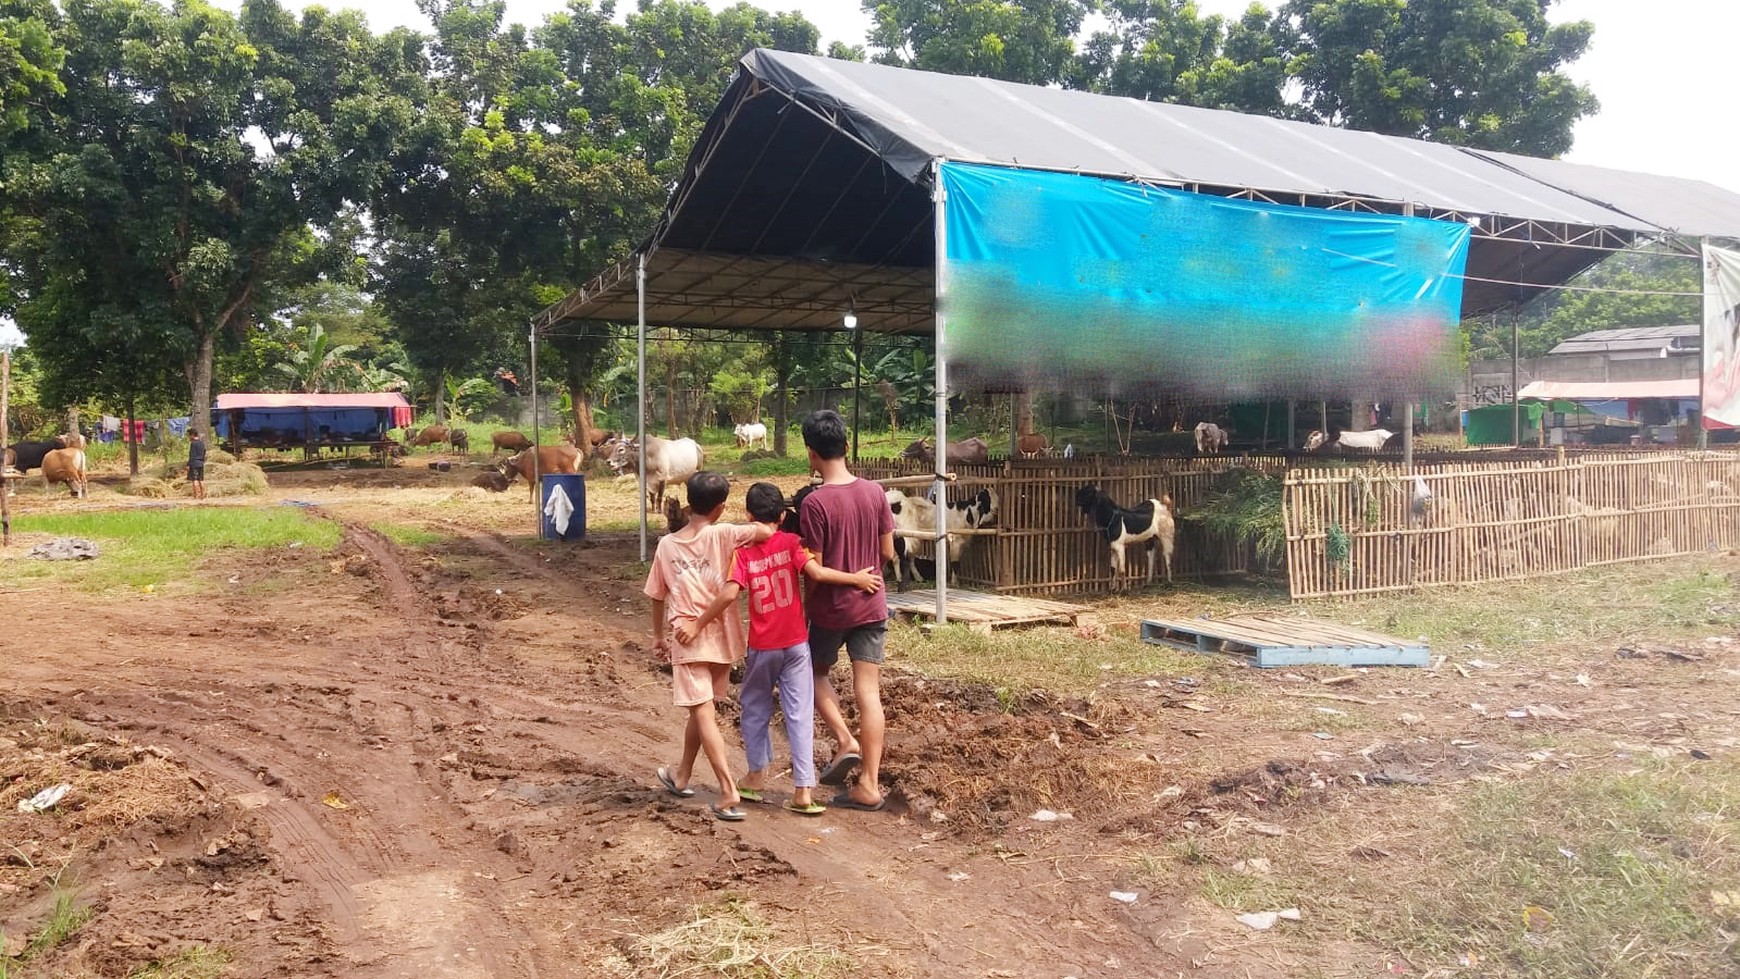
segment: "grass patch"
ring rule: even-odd
[[[284,548],[295,542],[323,551],[336,547],[342,535],[338,525],[291,508],[183,507],[177,508],[121,510],[20,516],[13,525],[18,532],[94,538],[102,545],[102,555],[93,561],[71,562],[14,561],[5,565],[7,575],[17,580],[56,578],[75,582],[90,591],[188,581],[197,562],[217,550],[229,548]]]
[[[760,458],[741,463],[738,468],[738,472],[744,475],[761,477],[770,476],[808,476],[811,471],[807,457]]]
[[[839,948],[787,939],[768,923],[755,904],[730,897],[722,902],[697,909],[694,919],[654,934],[636,936],[627,959],[606,960],[606,972],[621,976],[671,977],[701,975],[734,979],[822,979],[858,973],[859,962]]]
[[[446,541],[448,536],[411,525],[388,522],[369,523],[370,528],[398,545],[405,547],[425,547]]]
[[[75,897],[71,892],[61,891],[56,894],[49,918],[30,942],[24,954],[25,959],[33,958],[58,947],[79,930],[92,916],[91,909],[78,905]]]
[[[1538,643],[1593,642],[1611,648],[1628,638],[1646,636],[1659,640],[1740,628],[1740,606],[1734,582],[1715,560],[1684,559],[1650,566],[1650,574],[1640,575],[1634,566],[1595,569],[1542,580],[1539,587],[1523,588],[1500,584],[1371,598],[1357,603],[1311,603],[1307,614],[1387,632],[1405,638],[1423,635],[1434,642],[1480,642],[1496,648],[1517,648]]]
[[[1422,871],[1410,874],[1421,886],[1398,899],[1382,900],[1357,918],[1364,936],[1407,953],[1417,965],[1449,966],[1471,952],[1492,975],[1565,979],[1641,979],[1646,976],[1713,977],[1740,975],[1740,946],[1733,937],[1740,924],[1740,908],[1721,901],[1740,874],[1740,764],[1718,760],[1621,773],[1586,772],[1477,787],[1460,802],[1444,834],[1448,844]]]
[[[978,634],[956,624],[933,630],[927,635],[915,625],[890,622],[889,643],[895,662],[931,677],[946,678],[989,686],[1013,703],[1035,688],[1057,693],[1084,695],[1108,680],[1168,676],[1195,676],[1227,668],[1225,664],[1198,655],[1140,641],[1133,635],[1115,631],[1096,639],[1084,638],[1073,629],[1058,627],[1017,628]]]
[[[1298,885],[1269,874],[1249,873],[1213,867],[1203,873],[1202,893],[1204,897],[1220,907],[1237,912],[1274,911],[1297,906],[1301,903],[1301,890]]]
[[[218,979],[227,972],[232,956],[227,951],[203,946],[194,946],[165,959],[154,961],[130,973],[127,979]]]

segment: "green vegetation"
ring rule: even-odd
[[[449,538],[445,535],[412,525],[388,522],[379,522],[368,525],[374,530],[398,545],[405,547],[425,547],[445,541]]]
[[[1011,705],[1035,688],[1066,695],[1086,695],[1108,680],[1177,676],[1199,677],[1231,668],[1231,663],[1140,641],[1131,632],[1113,631],[1097,638],[1085,638],[1070,628],[1005,629],[982,635],[956,623],[926,632],[917,626],[891,623],[888,643],[892,662],[931,677],[948,678],[987,686],[997,691],[1000,698]]]
[[[1580,772],[1478,786],[1459,800],[1445,834],[1448,840],[1421,875],[1435,883],[1365,910],[1371,917],[1355,928],[1362,936],[1431,962],[1451,963],[1470,953],[1503,975],[1591,979],[1627,979],[1654,976],[1718,977],[1740,971],[1740,950],[1730,935],[1740,921],[1740,907],[1724,901],[1740,874],[1740,766],[1719,760],[1666,763],[1631,772]]]
[[[173,584],[188,586],[198,561],[225,548],[283,548],[295,544],[324,551],[336,546],[342,534],[338,525],[290,508],[248,508],[208,506],[101,511],[21,516],[14,523],[15,532],[87,537],[99,541],[103,554],[93,561],[67,562],[15,561],[7,565],[18,580],[54,577],[75,582],[88,591]]]
[[[1259,556],[1277,566],[1285,559],[1286,535],[1282,511],[1282,476],[1234,467],[1220,475],[1203,501],[1182,514],[1183,519],[1201,522],[1210,533],[1229,535],[1242,546],[1254,546]]]
[[[30,942],[24,954],[24,959],[30,959],[52,950],[62,944],[82,927],[93,916],[90,907],[78,905],[75,895],[68,891],[57,891],[48,919]]]

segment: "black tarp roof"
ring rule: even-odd
[[[934,235],[928,168],[941,159],[1098,174],[1291,204],[1398,212],[1410,204],[1422,216],[1478,222],[1467,272],[1463,313],[1472,316],[1532,298],[1544,287],[1563,283],[1614,249],[1655,238],[1740,237],[1740,196],[1701,181],[1632,173],[1242,114],[756,49],[742,59],[739,74],[701,135],[665,214],[641,250],[648,255],[648,321],[660,325],[774,329],[837,328],[848,305],[868,330],[928,332]],[[634,320],[636,310],[632,269],[612,269],[539,316],[541,330],[575,319]]]

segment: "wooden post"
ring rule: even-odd
[[[9,409],[10,347],[0,347],[0,450],[9,443],[8,413]],[[0,546],[10,546],[10,506],[8,497],[9,483],[4,478],[0,478]],[[3,476],[3,467],[0,467],[0,476]]]

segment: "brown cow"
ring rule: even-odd
[[[1048,438],[1042,433],[1030,433],[1017,436],[1016,442],[1016,451],[1021,458],[1029,459],[1050,454],[1050,444]]]
[[[53,483],[66,483],[75,498],[83,498],[88,494],[85,450],[74,448],[64,448],[51,451],[44,456],[41,466],[44,478],[45,495],[49,494]]]
[[[411,447],[438,446],[448,441],[449,437],[448,427],[441,425],[430,425],[408,433],[407,445]]]
[[[975,437],[961,441],[949,443],[946,452],[946,461],[948,465],[966,464],[984,464],[988,462],[989,446],[983,439]],[[902,453],[902,458],[918,460],[928,465],[934,465],[934,444],[932,439],[926,438],[913,441]]]
[[[531,447],[531,441],[523,434],[517,431],[497,431],[491,435],[492,449],[510,452],[519,452]]]
[[[524,478],[530,486],[531,498],[536,503],[539,482],[534,476],[545,473],[577,473],[584,456],[577,447],[571,445],[537,446],[536,469],[534,473],[534,458],[531,449],[524,450],[510,457],[500,464],[500,471],[510,482],[516,475]]]

